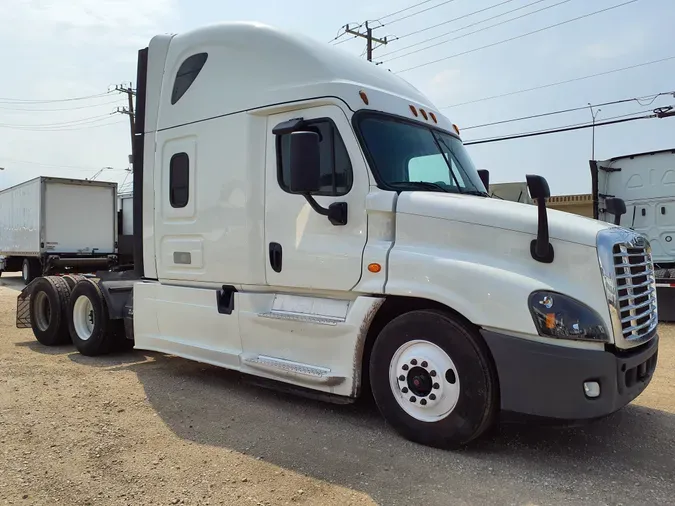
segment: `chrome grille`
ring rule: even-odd
[[[655,279],[650,245],[646,239],[632,231],[620,228],[614,228],[601,232],[598,237],[598,251],[605,284],[605,288],[609,304],[616,345],[622,348],[629,348],[646,342],[654,336],[658,322]]]
[[[618,293],[619,311],[624,339],[631,341],[636,339],[641,340],[644,335],[654,330],[656,315],[656,293],[653,265],[650,251],[645,247],[634,247],[624,244],[616,244],[613,250]]]

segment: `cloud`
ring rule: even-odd
[[[177,8],[177,0],[12,0],[4,2],[0,9],[0,19],[3,19],[3,38],[7,39],[12,38],[41,43],[49,42],[59,44],[103,44],[117,46],[138,46],[140,40],[147,44],[148,36],[154,35],[163,24],[176,18]]]

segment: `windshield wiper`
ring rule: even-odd
[[[455,193],[438,184],[432,182],[418,181],[410,181],[408,182],[391,182],[387,183],[389,186],[394,187],[414,189],[422,188],[434,190],[439,190],[443,192],[450,193]]]
[[[480,196],[486,197],[490,197],[490,194],[487,192],[482,191],[478,190],[464,190],[463,192],[464,194]]]

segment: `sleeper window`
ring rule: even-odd
[[[187,153],[178,153],[173,155],[170,161],[169,188],[169,198],[171,206],[175,208],[182,208],[187,205],[189,198],[189,158]]]
[[[175,104],[186,92],[193,83],[202,69],[208,57],[208,53],[198,53],[185,59],[179,68],[175,79],[171,97],[171,105]]]
[[[320,179],[321,189],[314,195],[337,196],[345,195],[350,191],[352,183],[352,166],[344,143],[335,125],[329,120],[316,120],[308,123],[306,129],[318,132],[320,136]],[[278,165],[278,180],[282,189],[288,192],[290,188],[290,134],[284,134],[277,139]]]

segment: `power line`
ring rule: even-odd
[[[485,8],[442,22],[428,27],[422,28],[417,30],[397,37],[397,41],[398,40],[430,30],[470,16],[495,8],[515,0],[504,0],[496,4],[491,5]],[[538,2],[544,1],[546,0],[538,0]]]
[[[65,111],[78,110],[99,107],[106,105],[117,103],[119,102],[120,98],[110,101],[100,103],[74,107],[58,108],[44,108],[40,109],[38,108],[22,108],[6,107],[0,106],[0,109],[4,110],[22,112],[54,112]]]
[[[515,95],[543,89],[579,81],[593,78],[612,74],[659,63],[661,63],[675,59],[675,56],[671,56],[664,58],[646,62],[639,64],[580,77],[570,79],[529,88],[481,98],[446,106],[441,107],[438,109],[447,109],[491,100]]]
[[[16,159],[7,157],[0,157],[1,160],[8,161],[14,163],[33,165],[46,167],[59,168],[71,169],[76,170],[89,171],[98,170],[94,167],[77,166],[71,165],[63,165],[44,163],[39,162]],[[115,170],[127,170],[125,169],[112,169]]]
[[[551,8],[567,3],[572,0],[563,0],[555,4],[497,23],[466,34],[439,42],[438,43],[382,61],[387,62],[413,54],[453,41],[500,26],[507,23],[526,17]],[[382,55],[384,57],[446,36],[455,33],[462,31],[468,28],[482,24],[486,22],[540,3],[546,0],[537,0],[530,3],[512,10],[464,26],[424,40],[398,49]]]
[[[489,143],[523,138],[537,136],[553,134],[571,131],[623,123],[643,119],[663,118],[668,117],[675,116],[675,113],[667,111],[662,113],[656,113],[635,117],[623,117],[623,119],[616,119],[593,123],[588,123],[573,125],[552,129],[548,129],[506,136],[482,139],[464,142],[466,146],[471,145]],[[640,113],[633,113],[625,116],[633,116]]]
[[[588,109],[589,105],[585,106],[565,109],[564,109],[526,116],[519,117],[487,123],[465,127],[462,128],[463,131],[467,130],[492,126],[514,122],[556,115]],[[646,96],[612,101],[595,104],[590,105],[590,107],[601,107],[631,102],[636,102],[641,105],[645,106],[650,105],[660,96],[671,95],[675,96],[675,91],[668,92],[663,92],[652,95]],[[642,104],[641,101],[651,99],[650,104]]]
[[[23,99],[16,99],[12,98],[0,97],[0,103],[15,104],[38,104],[55,103],[75,101],[84,100],[103,97],[109,95],[110,92],[106,92],[97,94],[85,96],[75,97],[59,99],[41,100]]]
[[[453,58],[476,52],[481,50],[499,45],[547,30],[586,18],[637,2],[639,0],[631,0],[600,10],[570,19],[529,32],[480,47],[476,48],[428,62],[424,63],[396,72],[399,74]]]
[[[446,0],[441,3],[427,8],[395,19],[393,21],[389,21],[386,25],[390,25],[397,22],[404,20],[417,15],[453,2],[457,0]],[[382,17],[377,21],[381,21]],[[385,25],[383,22],[383,26]]]
[[[31,124],[1,124],[0,122],[0,127],[9,128],[46,128],[53,127],[70,126],[76,124],[87,123],[93,121],[91,120],[98,121],[102,119],[109,118],[111,114],[99,115],[81,119],[62,122],[53,123]]]
[[[386,18],[393,16],[414,8],[421,5],[428,3],[434,0],[424,0],[408,7],[383,16],[376,19],[379,21]]]

